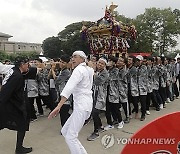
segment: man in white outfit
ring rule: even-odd
[[[58,105],[50,114],[48,118],[51,118],[56,116],[59,112],[62,106],[72,93],[73,95],[73,103],[74,107],[73,108],[73,112],[69,118],[66,122],[61,131],[71,152],[71,154],[87,154],[87,152],[78,139],[78,134],[83,126],[86,119],[88,119],[91,113],[93,105],[92,93],[92,89],[94,70],[88,66],[87,66],[85,62],[86,60],[86,56],[84,52],[82,51],[75,51],[72,56],[72,63],[75,69],[74,69],[72,74],[63,90],[61,94],[61,100]]]

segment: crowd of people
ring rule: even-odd
[[[89,141],[93,141],[99,137],[99,133],[115,128],[122,129],[125,123],[130,123],[131,118],[140,119],[140,121],[144,121],[147,115],[150,115],[150,107],[157,111],[159,111],[166,107],[166,103],[170,103],[179,97],[179,91],[177,83],[179,84],[180,76],[180,57],[177,60],[165,57],[143,57],[140,55],[136,56],[122,57],[100,55],[92,55],[87,58],[83,57],[87,66],[93,68],[94,72],[92,84],[92,92],[93,104],[89,112],[91,111],[90,116],[85,122],[84,124],[88,124],[93,119],[94,129],[87,139]],[[73,63],[70,56],[66,55],[62,55],[59,59],[53,60],[46,63],[39,59],[29,61],[30,67],[38,68],[36,76],[30,76],[25,81],[25,86],[27,89],[27,97],[31,112],[30,113],[30,119],[33,123],[40,116],[44,116],[44,106],[52,111],[57,107],[62,98],[63,90],[75,68],[72,64]],[[63,127],[70,116],[70,110],[78,109],[74,104],[75,96],[68,93],[68,96],[64,101],[62,106],[57,110],[60,115],[61,126]],[[100,114],[105,112],[105,117],[107,121],[107,126],[102,125]],[[78,75],[76,70],[76,74],[78,79],[82,78],[84,74],[81,71]],[[72,93],[71,84],[73,87],[73,81],[76,82],[75,77],[68,86]],[[64,131],[61,131],[62,135],[65,134]],[[91,81],[91,79],[87,76],[86,77]],[[79,93],[77,89],[75,93]],[[85,88],[82,93],[86,91]],[[82,89],[78,90],[82,92]],[[37,106],[34,106],[35,102]],[[126,116],[122,116],[123,113]]]

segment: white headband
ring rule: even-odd
[[[86,59],[87,59],[87,58],[86,54],[82,51],[75,51],[72,55],[72,56],[77,55],[78,55],[83,58]]]
[[[142,61],[143,59],[144,58],[140,55],[139,55],[137,56],[136,57],[136,58]]]
[[[102,58],[98,59],[104,61],[107,66],[107,62],[108,63],[106,59],[101,57]]]

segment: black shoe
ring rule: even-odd
[[[89,141],[93,141],[97,139],[98,137],[99,139],[99,133],[95,133],[95,132],[91,134],[87,139]]]
[[[98,129],[98,133],[101,133],[105,131],[104,127],[103,126]]]
[[[16,148],[16,149],[15,153],[18,154],[24,154],[32,152],[32,147],[28,148],[22,147],[20,148]]]
[[[34,122],[38,120],[37,118],[33,118],[35,119],[30,119],[30,122]]]
[[[130,118],[128,116],[124,121],[124,123],[129,123],[130,122]]]
[[[145,116],[141,116],[140,121],[144,121],[145,120]]]
[[[156,108],[156,111],[160,111],[160,108]]]

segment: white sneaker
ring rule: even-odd
[[[121,121],[118,126],[117,128],[120,129],[122,129],[124,125],[124,121]]]
[[[148,115],[150,115],[150,111],[147,110],[146,113]]]
[[[163,104],[160,104],[160,109],[163,109]]]
[[[165,102],[170,103],[171,102],[169,97],[168,99],[167,97],[167,101]]]
[[[106,131],[114,128],[114,126],[112,125],[108,125],[104,127],[104,131],[105,129]]]

